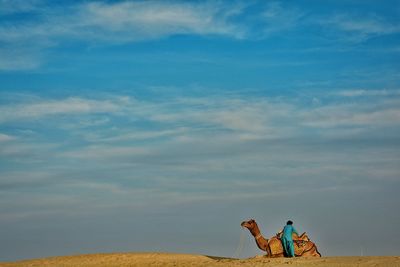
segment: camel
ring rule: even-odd
[[[240,226],[247,228],[254,237],[257,245],[260,249],[267,252],[266,257],[284,257],[284,252],[282,244],[280,239],[282,232],[281,232],[269,239],[265,239],[262,235],[257,224],[254,219],[250,219],[252,220],[242,222]],[[299,236],[294,233],[293,238],[295,250],[295,257],[322,257],[318,250],[316,246],[308,237],[306,232]]]

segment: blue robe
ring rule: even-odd
[[[294,245],[292,237],[293,232],[294,233],[298,234],[297,232],[292,225],[286,225],[283,230],[282,239],[281,239],[285,255],[285,256],[289,257],[293,257],[295,256],[294,249]]]

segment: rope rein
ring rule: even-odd
[[[243,231],[241,233],[239,243],[237,247],[233,256],[233,258],[239,258],[239,257],[242,252],[244,247],[245,237],[246,235],[245,228],[242,228]]]

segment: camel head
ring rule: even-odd
[[[257,224],[254,219],[252,219],[248,221],[243,221],[241,224],[241,226],[246,228],[251,231],[258,226],[257,225]]]

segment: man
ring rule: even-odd
[[[284,251],[285,256],[288,257],[293,257],[295,256],[294,249],[294,242],[293,244],[292,234],[295,233],[298,235],[297,231],[296,231],[292,225],[293,225],[293,222],[289,220],[283,230],[282,238],[281,239]]]

